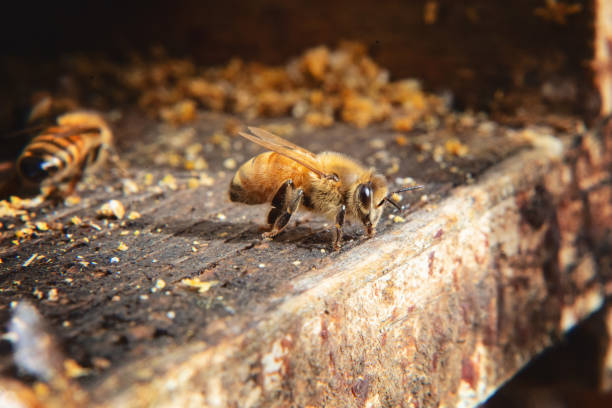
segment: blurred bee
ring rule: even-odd
[[[374,235],[376,226],[380,219],[385,203],[390,203],[400,210],[399,204],[392,199],[384,176],[376,173],[373,168],[367,169],[349,157],[336,152],[323,152],[316,155],[269,132],[259,128],[249,127],[250,133],[240,132],[241,136],[270,150],[252,158],[240,167],[231,181],[229,189],[230,200],[251,205],[271,202],[272,207],[268,214],[267,221],[271,226],[271,230],[263,234],[263,238],[271,238],[279,234],[287,225],[292,215],[302,206],[307,210],[323,215],[335,222],[333,237],[333,247],[335,251],[341,247],[342,229],[345,219],[361,221],[369,237]],[[398,192],[421,188],[421,185],[396,191]]]
[[[67,196],[73,192],[77,183],[82,177],[85,170],[91,170],[103,162],[112,148],[112,132],[102,116],[97,113],[88,111],[75,111],[59,116],[56,121],[57,125],[51,126],[45,129],[31,140],[19,157],[16,164],[17,173],[21,181],[26,185],[44,188],[48,187],[52,190],[47,195]]]

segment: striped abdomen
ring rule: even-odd
[[[79,174],[85,165],[96,161],[100,152],[100,129],[90,127],[60,126],[55,126],[47,129],[32,140],[26,147],[17,162],[17,168],[21,177],[26,180],[35,183],[46,181],[61,181]]]
[[[311,179],[312,173],[302,165],[280,154],[273,152],[266,152],[254,157],[242,165],[235,174],[230,184],[229,195],[231,201],[249,204],[261,204],[270,202],[275,193],[286,180],[292,179],[296,187],[301,187],[307,190]]]

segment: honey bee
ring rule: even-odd
[[[333,152],[323,152],[317,155],[263,129],[248,127],[250,133],[238,132],[241,136],[270,150],[253,157],[239,168],[230,182],[229,193],[230,200],[251,205],[271,202],[272,207],[266,217],[271,229],[263,234],[263,238],[270,239],[279,234],[287,225],[292,215],[301,207],[312,212],[324,215],[335,222],[333,233],[333,247],[336,251],[341,247],[342,237],[342,229],[345,219],[354,220],[362,223],[369,238],[375,234],[375,228],[381,217],[385,203],[389,203],[401,210],[399,204],[392,199],[384,176],[375,172],[373,168],[367,169],[354,160],[342,154]],[[422,185],[399,190],[393,193],[421,188]]]
[[[57,125],[46,128],[31,140],[19,157],[16,164],[17,173],[21,181],[26,185],[52,188],[50,194],[63,196],[70,195],[86,169],[91,170],[103,162],[112,148],[112,132],[102,116],[97,113],[88,111],[75,111],[61,115],[56,119]],[[60,188],[67,183],[64,189]]]

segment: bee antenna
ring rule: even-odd
[[[0,137],[3,139],[13,138],[19,136],[44,129],[48,125],[44,125],[40,125],[32,126],[22,129],[3,134]]]
[[[397,210],[401,212],[403,210],[403,206],[401,206],[395,201],[389,197],[385,197],[384,200],[385,201],[389,203],[394,206]]]
[[[391,192],[383,199],[383,203],[385,201],[389,203],[395,207],[399,212],[403,211],[404,207],[391,198],[392,195],[398,193],[412,190],[421,189],[425,187],[422,185],[416,185],[418,186],[414,186],[405,188]]]
[[[414,190],[419,189],[421,189],[425,187],[422,185],[416,185],[418,186],[414,186],[401,189],[389,193],[389,196],[396,193],[400,193],[402,192]]]

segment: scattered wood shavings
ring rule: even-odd
[[[74,206],[80,203],[81,199],[80,197],[75,195],[73,195],[66,197],[64,200],[64,204],[67,206]]]
[[[391,166],[385,170],[385,174],[389,176],[397,173],[398,172],[400,167],[398,162],[393,162]]]
[[[73,216],[70,221],[71,221],[72,224],[77,226],[82,224],[83,222],[81,218],[77,216]]]
[[[103,370],[108,368],[112,365],[111,364],[110,360],[107,359],[102,357],[93,357],[91,360],[94,367],[100,370]]]
[[[162,279],[157,279],[156,284],[155,282],[155,287],[160,290],[166,287],[166,282]]]
[[[396,216],[393,216],[393,222],[397,223],[401,223],[406,222],[406,219],[403,217],[398,215],[394,215]]]
[[[42,299],[44,296],[43,292],[38,289],[39,288],[34,288],[33,292],[32,293],[33,296],[39,299]]]
[[[59,298],[58,294],[58,290],[55,288],[53,288],[48,291],[47,296],[48,300],[52,302],[56,302]]]
[[[408,138],[403,135],[397,135],[394,140],[398,146],[406,146],[408,143]]]
[[[146,174],[145,174],[143,183],[148,186],[152,185],[154,181],[154,177],[153,174],[149,173],[148,173]]]
[[[125,210],[123,205],[120,201],[116,200],[111,200],[104,204],[103,204],[97,212],[98,216],[106,218],[110,218],[121,219],[125,216]]]
[[[37,258],[38,254],[39,253],[34,253],[31,257],[26,260],[22,265],[23,267],[27,267],[31,265],[32,261],[33,263],[36,258]]]
[[[133,194],[138,192],[139,190],[137,183],[130,179],[123,179],[122,182],[122,190],[125,195]]]
[[[205,159],[201,157],[198,157],[192,160],[188,159],[184,161],[184,166],[186,170],[194,170],[199,171],[204,170],[209,168],[208,163]]]
[[[130,220],[135,220],[141,218],[141,214],[139,212],[135,211],[131,211],[128,215],[127,218]]]
[[[160,114],[161,118],[167,122],[171,123],[175,125],[179,125],[193,121],[196,117],[196,110],[197,106],[195,102],[192,100],[187,99],[179,102],[172,106],[163,108],[160,110]]]
[[[126,251],[130,248],[122,241],[121,241],[117,248],[117,250],[122,251]]]
[[[369,141],[369,145],[371,148],[378,149],[384,149],[385,147],[385,142],[384,140],[379,138],[376,138]]]
[[[16,217],[25,214],[25,210],[23,210],[13,204],[12,201],[3,200],[1,201],[0,202],[0,217]]]
[[[185,278],[180,281],[181,284],[187,288],[193,290],[197,290],[197,292],[201,294],[207,292],[212,286],[216,285],[220,282],[216,280],[208,281],[202,281],[198,277],[194,278]]]
[[[200,185],[205,186],[210,186],[214,185],[214,179],[208,175],[204,173],[200,175],[199,180]]]
[[[446,151],[450,154],[454,156],[462,157],[466,155],[468,152],[468,147],[462,143],[457,139],[451,139],[447,141],[446,140],[445,147]]]
[[[270,132],[278,135],[282,137],[289,137],[295,133],[295,127],[293,123],[287,122],[289,123],[271,123],[264,126],[264,128]]]
[[[232,170],[236,168],[237,167],[237,163],[235,159],[233,158],[228,158],[223,161],[223,166],[227,169]]]
[[[400,116],[402,117],[395,118],[392,125],[393,129],[397,131],[407,132],[413,130],[417,118],[412,116]],[[398,145],[403,146],[407,144],[407,139],[403,136],[398,136],[395,140]]]
[[[305,115],[304,120],[307,125],[314,127],[323,128],[332,126],[334,123],[334,117],[330,114],[319,112],[310,112]]]
[[[88,375],[91,373],[91,370],[83,367],[78,364],[75,360],[71,359],[67,359],[63,361],[65,374],[69,378],[76,378]]]
[[[175,178],[172,174],[168,174],[158,183],[160,187],[166,187],[172,189],[170,190],[175,190],[178,188],[177,183]]]
[[[30,237],[34,232],[35,231],[31,228],[29,227],[25,227],[16,231],[15,230],[15,234],[16,238],[21,239]]]
[[[199,180],[196,178],[190,178],[188,181],[188,188],[193,189],[198,188],[200,184]]]
[[[217,132],[212,135],[210,142],[214,145],[221,147],[222,150],[229,150],[231,145],[229,137],[223,133],[219,132]]]
[[[50,228],[49,227],[47,223],[43,221],[40,221],[35,223],[36,229],[38,229],[40,231],[46,231]]]

